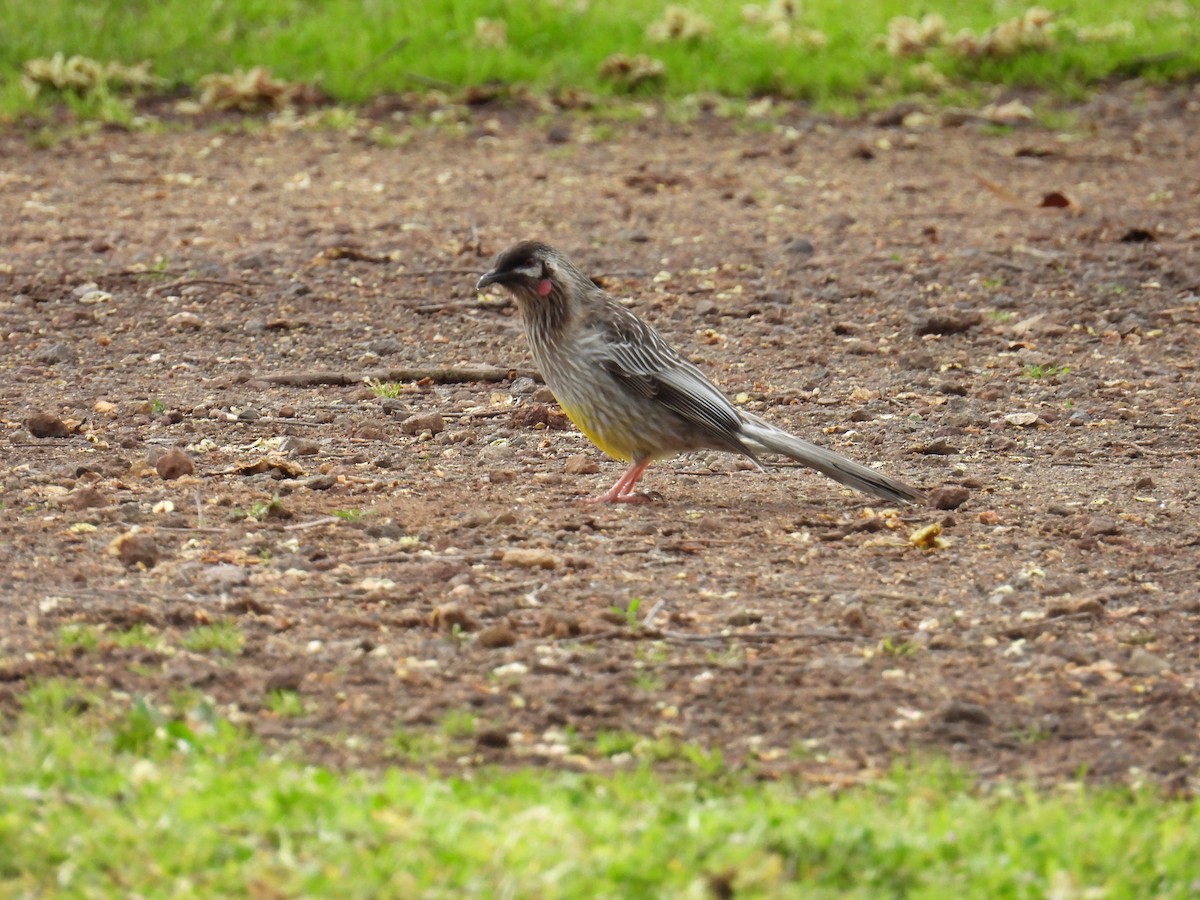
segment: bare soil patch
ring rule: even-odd
[[[392,762],[414,736],[447,734],[447,716],[476,722],[451,734],[446,761],[607,765],[596,738],[607,731],[712,747],[766,774],[854,781],[913,753],[941,754],[987,778],[1088,776],[1195,788],[1200,723],[1197,474],[1200,242],[1195,90],[1156,95],[1103,95],[1082,108],[1075,140],[1032,128],[994,135],[971,126],[915,131],[794,118],[791,133],[718,120],[622,126],[611,139],[587,141],[589,123],[482,112],[463,134],[435,130],[390,148],[331,132],[106,134],[33,150],[18,133],[0,136],[0,503],[0,709],[12,710],[30,681],[58,677],[155,698],[195,688],[269,740],[298,741],[314,759],[341,764]],[[653,466],[644,482],[661,500],[621,509],[579,505],[621,471],[571,429],[537,384],[513,307],[472,288],[494,253],[521,237],[559,245],[760,415],[923,487],[966,488],[958,508],[889,511],[804,469],[781,467],[764,476],[728,455],[699,455]],[[246,637],[240,654],[187,648],[197,627],[227,620]],[[944,547],[918,547],[909,535],[940,522]],[[378,397],[360,379],[400,380],[396,397]],[[280,689],[299,693],[291,715],[271,699]]]

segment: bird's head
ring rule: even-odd
[[[495,283],[509,290],[518,300],[533,300],[537,298],[546,298],[561,288],[561,275],[564,268],[569,265],[553,248],[546,244],[534,241],[527,241],[516,244],[498,255],[492,268],[479,279],[475,289],[481,290]]]

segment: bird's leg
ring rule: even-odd
[[[650,498],[640,493],[635,494],[631,492],[636,483],[650,463],[649,459],[638,462],[634,462],[609,491],[596,497],[588,498],[584,502],[596,503],[647,502]]]

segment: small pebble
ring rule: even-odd
[[[744,610],[730,614],[726,619],[726,622],[733,627],[745,627],[757,624],[763,622],[763,616],[760,612]]]
[[[68,437],[70,433],[68,427],[58,416],[48,413],[34,413],[27,418],[24,424],[34,438],[63,438]]]
[[[926,455],[956,455],[961,453],[961,450],[953,445],[944,437],[940,437],[920,447],[919,452]]]
[[[459,605],[452,603],[438,605],[430,614],[429,621],[430,626],[438,630],[451,631],[457,626],[461,631],[475,631],[478,627],[478,623]]]
[[[1086,595],[1081,597],[1065,599],[1051,604],[1046,611],[1047,618],[1055,618],[1068,615],[1088,615],[1099,616],[1103,615],[1105,608],[1102,598],[1096,595]]]
[[[95,486],[88,486],[80,487],[70,493],[63,501],[64,505],[71,509],[79,510],[102,507],[107,505],[107,499]]]
[[[550,411],[548,405],[541,403],[533,403],[520,405],[510,415],[510,420],[514,426],[524,428],[532,428],[538,425],[548,426],[550,419]]]
[[[506,622],[501,622],[490,626],[480,632],[476,639],[477,644],[486,649],[497,649],[512,646],[517,642],[517,637],[510,625]]]
[[[942,721],[948,723],[964,722],[970,724],[983,726],[992,724],[992,718],[986,709],[981,705],[965,701],[952,700],[938,712],[938,718]]]
[[[184,476],[194,474],[195,469],[193,461],[185,452],[178,448],[171,448],[161,455],[154,464],[156,471],[163,480],[174,480]]]
[[[857,630],[863,630],[867,624],[867,620],[863,606],[857,602],[848,606],[843,612],[841,618],[844,625],[849,628]]]
[[[812,243],[806,238],[793,238],[785,243],[783,248],[786,253],[791,256],[801,258],[806,258],[810,256],[814,253],[814,248]]]
[[[372,424],[364,424],[353,431],[352,436],[358,439],[380,442],[386,442],[388,439],[388,434],[382,427]]]
[[[306,675],[305,671],[301,669],[289,669],[283,671],[275,672],[268,677],[264,685],[264,690],[268,693],[281,691],[298,692]]]
[[[510,460],[515,456],[515,451],[513,447],[507,444],[488,444],[479,449],[478,458],[481,462],[494,462]]]
[[[923,316],[916,322],[915,331],[918,336],[931,335],[949,335],[963,333],[982,323],[983,319],[982,313],[973,312],[935,311]]]
[[[56,343],[39,351],[35,356],[35,360],[47,365],[68,364],[75,362],[78,358],[64,343]]]
[[[403,348],[402,344],[396,337],[386,337],[369,342],[367,346],[370,351],[381,356],[393,355],[400,352]]]
[[[131,531],[117,537],[109,544],[108,552],[118,558],[122,564],[129,568],[135,568],[140,564],[148,568],[153,567],[160,557],[156,541],[150,533],[139,531]]]
[[[593,457],[583,454],[575,454],[567,459],[564,468],[567,475],[582,475],[595,474],[600,471],[600,467],[597,461]]]
[[[401,431],[411,435],[419,434],[427,431],[432,434],[437,434],[445,430],[445,422],[441,414],[436,412],[431,412],[411,416],[403,420],[400,425]]]
[[[1092,536],[1111,536],[1120,534],[1121,530],[1120,526],[1116,520],[1108,517],[1093,517],[1084,527],[1082,533],[1085,537]]]
[[[571,615],[549,610],[541,616],[538,627],[538,633],[539,637],[565,638],[579,635],[583,631],[577,618]]]
[[[204,322],[198,314],[188,311],[183,311],[172,315],[167,318],[167,325],[174,330],[181,331],[196,331],[203,328]]]
[[[1003,417],[1005,422],[1016,427],[1028,427],[1036,425],[1040,420],[1037,413],[1029,412],[1018,412],[1007,414]]]
[[[194,576],[193,581],[198,588],[207,592],[219,593],[247,585],[250,579],[250,573],[246,567],[229,563],[222,563],[208,566],[202,569]]]
[[[501,561],[502,565],[520,568],[535,569],[533,568],[552,569],[558,567],[560,563],[559,558],[546,550],[535,548],[513,548],[504,552]]]
[[[956,485],[945,485],[930,492],[928,496],[929,507],[940,510],[955,510],[962,506],[970,497],[969,489]]]
[[[1126,670],[1132,674],[1146,676],[1157,675],[1170,670],[1170,664],[1166,659],[1139,646],[1132,651]]]
[[[506,749],[510,746],[510,739],[507,733],[498,729],[485,729],[476,733],[475,740],[476,746],[481,748],[501,750]]]
[[[288,436],[280,443],[280,451],[294,457],[317,455],[320,451],[320,444],[314,440],[293,436]]]

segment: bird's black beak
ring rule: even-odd
[[[487,272],[477,281],[476,288],[477,292],[493,284],[502,283],[505,279],[505,273],[492,269]]]

